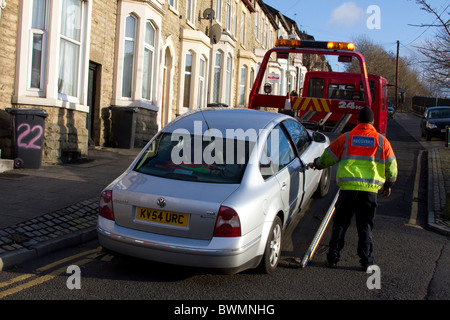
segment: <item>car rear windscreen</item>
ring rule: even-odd
[[[134,170],[141,173],[170,179],[214,183],[228,183],[233,184],[240,183],[254,143],[242,140],[186,134],[165,133],[160,134],[153,140],[137,163]]]

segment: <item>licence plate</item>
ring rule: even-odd
[[[183,227],[187,227],[189,219],[189,214],[171,212],[148,208],[138,207],[137,210],[136,219],[143,221],[145,221],[163,224],[178,226]]]

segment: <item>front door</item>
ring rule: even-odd
[[[86,118],[86,127],[88,131],[89,146],[99,144],[99,141],[95,139],[96,135],[96,121],[95,121],[98,117],[99,112],[98,107],[96,103],[97,85],[98,70],[100,65],[90,61],[89,64],[88,85],[88,89],[87,104],[89,108],[89,111]]]

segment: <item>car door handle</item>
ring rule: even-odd
[[[284,181],[281,186],[281,190],[286,190],[287,186],[287,185]]]

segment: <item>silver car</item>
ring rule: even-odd
[[[172,264],[213,269],[230,274],[259,266],[264,273],[273,273],[280,259],[282,234],[285,229],[314,194],[325,197],[330,185],[330,170],[307,170],[305,164],[320,156],[329,143],[329,138],[320,133],[308,131],[292,117],[277,113],[243,109],[216,109],[212,108],[190,112],[177,118],[170,123],[153,138],[127,170],[101,193],[97,231],[100,244],[107,250],[149,260]]]

